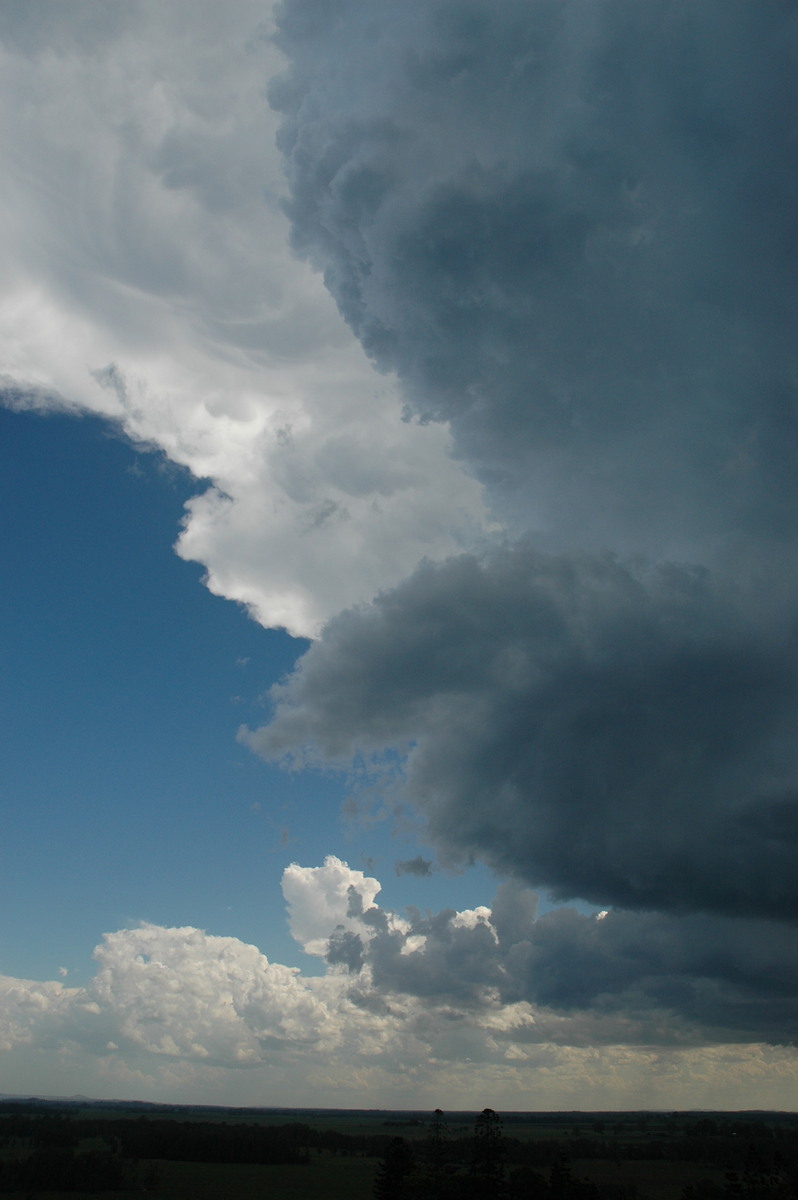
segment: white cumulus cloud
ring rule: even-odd
[[[283,875],[282,888],[288,908],[289,925],[293,936],[308,954],[324,956],[330,936],[338,926],[350,931],[360,931],[363,927],[360,916],[364,910],[370,908],[381,889],[380,883],[332,855],[327,856],[322,867],[303,867],[295,863],[287,867]]]
[[[284,185],[274,143],[275,122],[264,96],[265,83],[281,62],[270,40],[269,7],[247,0],[224,6],[132,0],[121,9],[83,0],[64,10],[46,0],[32,0],[0,14],[0,89],[9,118],[0,127],[5,174],[1,211],[6,236],[0,254],[0,401],[15,407],[97,413],[118,423],[132,439],[154,446],[206,482],[188,510],[177,552],[205,564],[210,590],[244,603],[261,623],[312,637],[335,611],[400,580],[423,556],[439,557],[463,544],[483,522],[480,489],[449,457],[447,431],[404,421],[393,382],[376,373],[344,325],[319,277],[293,257],[280,201]]]

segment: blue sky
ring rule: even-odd
[[[795,911],[798,519],[794,112],[796,27],[790,5],[710,0],[698,7],[616,0],[410,0],[405,4],[176,0],[25,0],[0,14],[0,86],[5,104],[0,307],[3,826],[0,844],[0,1079],[6,1091],[212,1102],[469,1108],[793,1107],[795,1091]]]
[[[262,722],[268,707],[267,688],[289,671],[308,643],[257,625],[240,606],[213,596],[201,585],[202,569],[179,559],[171,550],[186,500],[202,485],[155,452],[132,446],[111,427],[93,418],[20,414],[1,409],[3,463],[3,736],[8,822],[2,875],[3,911],[14,914],[3,930],[4,969],[10,974],[48,979],[67,966],[71,981],[86,983],[92,971],[90,953],[100,933],[144,920],[166,925],[192,925],[266,946],[279,961],[315,969],[288,934],[278,881],[289,861],[316,865],[329,853],[381,872],[392,904],[455,905],[472,885],[450,875],[442,887],[415,877],[411,889],[399,885],[393,864],[421,852],[409,832],[403,837],[388,820],[364,823],[340,814],[347,791],[338,778],[290,773],[260,761],[235,739],[240,725]],[[493,887],[487,872],[480,872],[482,887]]]
[[[249,940],[268,927],[267,866],[279,843],[279,824],[301,797],[284,776],[256,762],[235,741],[236,728],[256,710],[265,681],[290,667],[299,647],[288,638],[256,627],[236,606],[213,597],[199,585],[201,570],[176,558],[170,547],[190,486],[184,472],[130,446],[94,419],[44,418],[2,412],[3,427],[4,729],[7,798],[14,821],[3,868],[4,910],[18,914],[3,933],[10,973],[37,977],[65,964],[84,978],[96,934],[138,918],[183,925],[192,919],[224,933],[235,928],[234,908]],[[213,849],[226,846],[223,868]]]

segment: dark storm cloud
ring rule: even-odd
[[[399,373],[412,413],[451,420],[458,452],[490,487],[495,504],[521,528],[540,528],[554,543],[705,556],[719,539],[782,537],[795,531],[797,429],[795,323],[798,177],[793,114],[798,106],[798,16],[793,3],[708,0],[698,6],[628,0],[435,0],[387,6],[356,0],[328,4],[285,0],[279,35],[291,67],[271,96],[283,115],[281,138],[291,189],[289,208],[297,247],[319,266],[344,315],[376,362]]]
[[[501,955],[497,952],[495,935],[487,924],[479,923],[471,927],[456,924],[454,910],[445,910],[439,913],[422,915],[414,913],[409,934],[397,929],[381,929],[368,946],[368,960],[373,970],[376,987],[459,1004],[476,1005],[483,999],[486,989],[495,990],[502,981]],[[409,937],[423,937],[425,942],[423,950],[407,953]]]
[[[667,1044],[756,1040],[785,1044],[798,1038],[795,1002],[798,991],[798,958],[792,929],[771,922],[697,916],[675,918],[665,914],[617,912],[588,916],[566,907],[535,917],[535,894],[517,885],[503,884],[489,918],[464,925],[451,910],[424,916],[414,912],[408,931],[381,926],[376,936],[358,945],[357,963],[368,962],[376,989],[409,994],[466,1010],[524,1001],[535,1008],[535,1027],[524,1036],[532,1040],[566,1040],[571,1044],[626,1041]]]
[[[253,747],[268,757],[306,753],[342,760],[409,745],[404,785],[444,856],[480,857],[496,868],[561,895],[630,907],[794,918],[798,909],[795,724],[798,712],[795,632],[790,614],[750,621],[751,596],[718,585],[706,571],[670,566],[635,573],[610,558],[547,557],[522,544],[428,566],[368,609],[342,614],[302,659],[293,678],[272,692],[277,708],[273,724],[248,736]]]
[[[246,738],[266,757],[341,762],[380,760],[424,817],[442,860],[480,858],[508,877],[627,910],[593,923],[574,912],[524,919],[504,904],[497,935],[428,918],[424,950],[408,954],[400,929],[378,929],[368,952],[376,980],[423,995],[490,992],[592,1017],[612,1014],[614,1034],[639,1010],[638,1041],[677,1014],[681,1037],[719,1025],[731,1036],[791,1037],[796,980],[780,926],[798,913],[798,752],[794,736],[798,707],[795,607],[798,419],[796,338],[798,14],[794,3],[709,0],[699,6],[629,0],[415,0],[389,7],[360,0],[283,0],[278,29],[289,68],[271,95],[280,112],[295,245],[320,268],[343,314],[375,362],[399,376],[411,416],[450,422],[456,453],[483,484],[509,535],[501,546],[421,568],[399,587],[333,620],[274,697],[274,722]]]

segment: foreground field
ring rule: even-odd
[[[156,1161],[158,1182],[144,1193],[142,1183],[120,1190],[86,1192],[95,1200],[127,1200],[134,1195],[148,1194],[158,1200],[287,1200],[371,1200],[378,1158],[346,1158],[322,1152],[304,1166]],[[71,1193],[52,1191],[36,1191],[34,1200],[62,1200]],[[0,1193],[8,1200],[31,1200],[30,1192],[19,1191]]]
[[[377,1159],[346,1159],[322,1153],[305,1166],[267,1166],[179,1163],[163,1163],[157,1196],[162,1200],[262,1200],[267,1197],[293,1200],[371,1200]]]
[[[113,1104],[75,1104],[33,1101],[0,1102],[0,1195],[13,1200],[55,1200],[66,1195],[107,1200],[149,1194],[159,1200],[367,1200],[374,1196],[387,1200],[535,1200],[798,1200],[798,1118],[795,1114],[509,1113],[502,1118],[488,1108],[481,1113],[395,1113],[375,1111],[240,1110]]]

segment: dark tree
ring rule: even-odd
[[[445,1124],[442,1110],[436,1109],[426,1131],[427,1135],[423,1145],[423,1161],[420,1167],[417,1194],[424,1200],[447,1200],[455,1194],[457,1182],[447,1152],[448,1131]]]
[[[478,1200],[497,1200],[505,1195],[505,1146],[501,1120],[494,1110],[487,1108],[478,1115],[475,1124],[469,1178],[468,1194]]]
[[[385,1151],[385,1156],[378,1166],[373,1189],[374,1200],[406,1200],[410,1178],[413,1172],[415,1164],[413,1152],[404,1138],[398,1137],[392,1139]]]
[[[550,1200],[599,1200],[599,1193],[596,1185],[587,1179],[578,1179],[574,1177],[567,1162],[563,1158],[558,1156],[552,1164],[549,1181],[549,1194]]]

